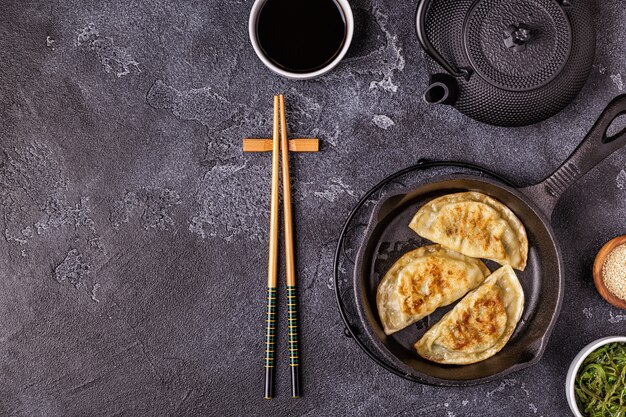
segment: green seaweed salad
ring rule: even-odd
[[[582,363],[577,375],[575,383],[575,392],[579,410],[585,417],[626,417],[626,343],[617,342],[604,345],[590,353]]]

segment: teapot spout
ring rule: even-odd
[[[432,75],[431,77],[429,86],[423,95],[423,99],[430,104],[440,104],[453,105],[458,98],[459,88],[457,80],[452,75],[441,73]]]

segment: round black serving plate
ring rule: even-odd
[[[344,335],[352,338],[357,344],[373,361],[386,370],[410,381],[433,385],[473,385],[481,381],[435,382],[402,371],[390,363],[369,336],[369,330],[364,325],[360,317],[355,296],[354,277],[357,267],[357,254],[366,236],[368,223],[378,203],[401,190],[419,186],[439,176],[455,174],[467,174],[497,180],[512,186],[508,180],[489,170],[469,163],[420,160],[418,163],[395,173],[381,181],[365,194],[350,213],[340,235],[334,261],[334,283],[336,297],[340,313],[345,325]],[[420,330],[428,324],[428,318],[415,324]],[[412,243],[407,241],[407,250]]]

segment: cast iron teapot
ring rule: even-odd
[[[428,103],[452,105],[467,116],[488,124],[503,126],[523,126],[539,122],[552,116],[568,105],[582,89],[591,71],[595,53],[595,35],[591,0],[419,0],[416,19],[418,39],[422,47],[431,58],[427,64],[431,77],[430,85],[423,96]]]

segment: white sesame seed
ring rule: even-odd
[[[610,292],[619,298],[626,301],[626,244],[623,244],[616,247],[609,253],[604,262],[602,269],[602,276],[605,285]]]

